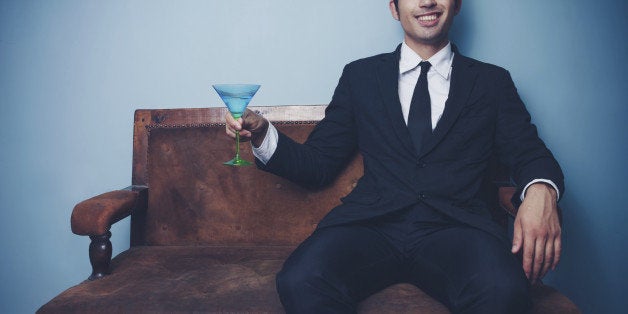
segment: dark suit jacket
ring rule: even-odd
[[[331,182],[357,149],[362,154],[364,162],[364,174],[353,191],[319,223],[319,228],[372,218],[422,202],[458,220],[489,232],[506,241],[505,232],[491,220],[486,204],[480,197],[480,190],[490,158],[495,155],[511,169],[513,180],[523,186],[537,177],[552,180],[563,193],[563,175],[558,164],[537,134],[536,130],[508,72],[504,69],[463,56],[454,48],[453,68],[449,95],[444,112],[431,137],[427,139],[420,154],[416,152],[403,118],[398,94],[399,46],[396,51],[355,61],[345,67],[324,119],[320,121],[304,144],[298,144],[280,132],[277,150],[265,166],[258,162],[260,168],[305,185],[318,186]]]

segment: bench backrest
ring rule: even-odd
[[[332,185],[320,190],[307,190],[282,178],[258,170],[255,166],[243,167],[231,167],[221,164],[234,156],[235,143],[225,135],[224,117],[226,110],[222,108],[204,108],[198,109],[139,110],[135,112],[133,170],[133,185],[148,185],[148,209],[140,217],[133,217],[132,232],[133,237],[142,239],[141,244],[157,245],[297,245],[314,230],[318,221],[332,208],[339,203],[339,199],[350,192],[363,172],[362,160],[358,155]],[[300,142],[304,141],[318,120],[323,117],[325,106],[282,106],[278,107],[252,107],[273,122],[280,131]],[[241,143],[241,153],[244,158],[253,161],[249,143]]]
[[[259,170],[255,166],[243,167],[231,167],[221,164],[233,157],[236,143],[225,135],[224,115],[228,113],[225,108],[137,110],[135,114],[132,181],[134,185],[148,186],[148,209],[132,214],[131,245],[296,245],[304,240],[316,227],[321,218],[354,188],[364,171],[361,157],[358,153],[332,185],[320,190],[305,189],[287,180]],[[282,132],[299,142],[303,142],[318,121],[324,117],[325,105],[250,107],[269,119]],[[509,184],[509,171],[493,160],[486,177],[482,198],[489,202],[493,217],[505,226],[507,219],[506,213],[500,209],[498,198],[504,208],[512,207],[509,200],[515,188],[499,188],[499,199],[497,187]],[[241,143],[241,154],[248,160],[253,160],[249,143]]]

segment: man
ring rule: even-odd
[[[319,223],[317,230],[294,251],[277,277],[277,287],[282,302],[288,313],[353,313],[359,301],[394,283],[407,282],[416,285],[457,313],[516,313],[525,311],[529,304],[529,283],[537,280],[558,263],[561,249],[560,232],[556,203],[563,189],[563,175],[558,164],[540,139],[507,71],[497,67],[462,56],[448,40],[448,31],[461,8],[462,0],[390,0],[391,15],[400,22],[405,34],[403,43],[393,52],[355,61],[346,66],[325,115],[304,144],[298,144],[279,132],[262,117],[249,111],[236,122],[227,114],[227,133],[233,137],[236,131],[252,141],[258,167],[306,185],[324,185],[332,180],[357,149],[364,156],[364,175],[353,191]],[[512,169],[522,200],[515,222],[513,243],[506,238],[505,232],[490,219],[480,188],[489,160],[494,155]],[[521,253],[523,263],[514,255]]]

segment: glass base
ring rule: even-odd
[[[235,166],[249,166],[253,164],[253,163],[250,162],[236,157],[229,161],[223,163],[224,165]]]

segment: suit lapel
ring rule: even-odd
[[[419,157],[423,156],[430,152],[445,136],[456,121],[460,113],[467,101],[472,90],[475,85],[475,81],[477,77],[477,73],[473,68],[474,61],[459,54],[455,46],[452,46],[455,54],[452,66],[452,80],[450,86],[449,94],[443,114],[432,134],[425,142],[421,153]]]
[[[400,44],[394,52],[383,56],[378,68],[377,77],[378,75],[378,83],[388,117],[392,124],[392,128],[402,143],[403,148],[412,154],[416,154],[410,135],[404,120],[398,93],[399,65],[400,51],[401,46]]]

